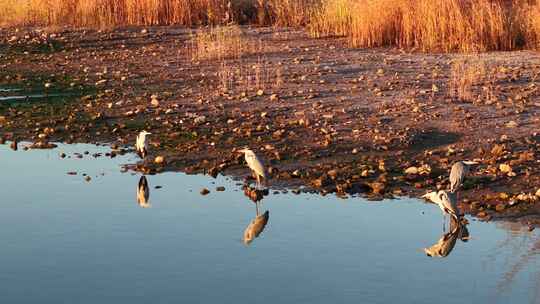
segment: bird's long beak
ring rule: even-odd
[[[475,165],[479,164],[478,162],[474,161],[464,161],[463,163],[467,165]]]

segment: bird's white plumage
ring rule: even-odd
[[[140,157],[145,157],[147,153],[148,149],[148,144],[146,140],[146,136],[150,134],[152,133],[150,133],[145,131],[141,131],[138,135],[136,139],[136,143],[135,148],[136,146],[136,151],[142,156]]]
[[[438,192],[429,192],[422,197],[426,198],[439,206],[443,213],[451,215],[457,219],[460,214],[457,205],[457,198],[455,193],[444,191],[446,190],[441,190]]]
[[[266,176],[265,169],[262,163],[257,156],[253,151],[247,148],[237,151],[243,153],[244,153],[245,160],[248,166],[256,176],[258,183],[260,183],[260,178],[265,179],[266,181]]]

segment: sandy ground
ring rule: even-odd
[[[25,91],[65,92],[79,97],[0,102],[0,136],[5,140],[31,140],[45,147],[48,141],[111,143],[115,147],[131,147],[138,132],[144,129],[151,132],[150,156],[132,168],[148,173],[175,170],[193,173],[248,175],[242,158],[232,150],[246,146],[253,148],[267,165],[273,189],[301,189],[345,196],[361,194],[373,199],[397,196],[419,196],[427,191],[448,186],[448,173],[453,162],[466,159],[478,161],[460,193],[460,208],[482,219],[517,219],[532,226],[538,222],[540,178],[539,146],[540,106],[538,79],[540,72],[540,54],[532,51],[500,52],[475,55],[447,54],[426,54],[396,49],[349,49],[341,38],[312,39],[302,31],[266,28],[244,29],[247,41],[256,41],[256,46],[243,54],[223,59],[196,59],[192,31],[167,27],[118,29],[113,31],[0,29],[0,88],[21,88]],[[472,69],[472,85],[465,88],[468,98],[456,97],[452,79],[467,81],[467,72],[452,73],[452,66],[461,62]],[[164,162],[154,163],[155,156],[163,156]],[[0,96],[17,95],[13,92],[0,92]]]

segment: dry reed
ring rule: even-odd
[[[529,45],[537,45],[540,27],[540,6],[532,1],[452,0],[327,0],[315,14],[310,25],[310,32],[315,36],[335,35],[347,36],[351,46],[362,47],[396,46],[404,48],[415,48],[425,51],[443,51],[476,52],[494,50],[509,50],[516,49]]]
[[[192,37],[192,58],[197,61],[208,60],[238,59],[248,54],[254,54],[263,50],[262,42],[249,36],[238,26],[220,26],[211,28],[208,30],[200,30]]]
[[[257,23],[261,25],[274,24],[284,26],[293,26],[304,25],[309,19],[309,13],[314,5],[319,0],[271,0],[267,1],[259,0],[1,0],[0,5],[0,24],[9,25],[64,25],[97,27],[123,25],[170,25],[174,24],[187,26],[210,25],[234,23]]]
[[[451,73],[449,85],[450,92],[450,96],[457,100],[467,102],[473,102],[477,100],[479,95],[477,88],[479,85],[483,84],[486,79],[486,74],[487,70],[486,63],[479,58],[475,57],[470,60],[458,60],[453,63],[451,67]]]
[[[190,26],[229,24],[247,24],[286,26],[308,26],[310,33],[317,37],[331,35],[346,36],[351,46],[364,47],[394,46],[425,51],[460,52],[478,52],[494,50],[513,50],[527,47],[540,48],[540,3],[534,0],[1,0],[0,5],[0,25],[59,25],[105,27],[125,25],[177,25]]]
[[[259,56],[256,62],[237,62],[229,60],[223,60],[221,63],[217,72],[217,76],[219,80],[220,88],[223,91],[232,92],[236,91],[240,92],[264,90],[269,89],[279,89],[283,84],[283,71],[281,66],[269,63],[265,58]]]

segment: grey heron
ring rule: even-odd
[[[470,169],[470,166],[478,164],[477,162],[471,161],[457,161],[452,165],[449,180],[450,178],[450,191],[453,192],[457,191],[463,184],[463,182]]]
[[[457,200],[456,193],[448,192],[444,190],[441,190],[437,192],[429,192],[421,197],[427,199],[436,204],[437,204],[442,211],[445,216],[447,214],[454,218],[459,222],[460,215],[459,210],[457,206]],[[444,221],[443,226],[444,228]]]
[[[138,135],[136,139],[136,143],[135,147],[138,154],[141,158],[145,158],[147,154],[148,150],[148,144],[146,140],[146,136],[152,134],[148,132],[143,130]]]
[[[144,208],[148,208],[151,206],[149,202],[149,198],[150,192],[148,182],[145,176],[143,175],[139,180],[138,186],[137,189],[137,201],[140,207]]]
[[[254,152],[248,148],[243,149],[236,151],[244,154],[245,160],[248,166],[251,170],[257,181],[257,185],[260,186],[261,184],[261,178],[265,180],[266,180],[266,176],[265,169],[262,163]]]

